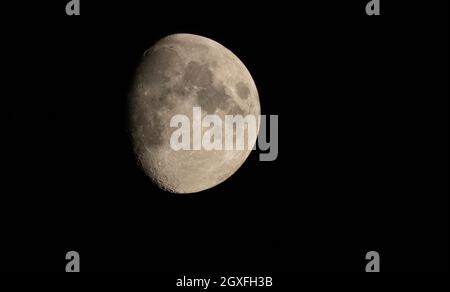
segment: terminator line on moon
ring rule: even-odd
[[[246,147],[242,150],[172,150],[169,139],[175,129],[170,127],[170,121],[173,116],[180,114],[186,115],[192,121],[192,107],[201,107],[202,115],[215,114],[224,119],[225,115],[255,115],[257,118],[260,114],[260,106],[258,94],[254,81],[243,63],[229,50],[220,44],[208,38],[190,34],[173,34],[160,40],[145,52],[136,72],[129,99],[130,131],[137,160],[145,173],[161,188],[174,193],[192,193],[202,191],[213,187],[224,181],[236,172],[249,156],[251,147]]]

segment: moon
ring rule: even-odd
[[[251,141],[252,145],[241,150],[173,150],[170,144],[170,137],[175,129],[169,125],[173,116],[181,114],[187,116],[192,122],[193,114],[193,107],[201,107],[202,116],[214,114],[224,119],[225,115],[253,115],[258,118],[260,114],[260,103],[256,86],[248,70],[236,55],[217,42],[205,37],[191,34],[174,34],[162,38],[144,53],[136,71],[129,95],[129,129],[137,162],[148,177],[161,188],[172,193],[194,193],[209,189],[225,181],[238,170],[248,157],[256,141],[256,137]],[[259,121],[257,118],[257,130],[259,131]],[[206,129],[202,128],[202,136]],[[235,134],[234,139],[238,139]]]

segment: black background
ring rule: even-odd
[[[382,271],[448,270],[448,10],[399,0],[395,6],[382,0],[382,17],[365,16],[365,1],[314,1],[296,4],[283,1],[265,4],[239,1],[160,4],[149,1],[81,1],[81,17],[65,16],[65,1],[50,4],[45,1],[23,2],[2,6],[2,63],[3,77],[2,116],[6,118],[3,143],[1,205],[2,243],[0,269],[26,271],[65,271],[65,252],[73,249],[80,253],[82,271],[170,271],[178,274],[207,272],[364,271],[366,251],[379,251]],[[260,162],[255,150],[237,173],[219,186],[198,194],[181,196],[166,193],[153,186],[135,164],[127,131],[126,98],[132,76],[143,52],[162,36],[180,32],[199,34],[216,40],[231,50],[246,64],[258,87],[263,114],[279,114],[279,156],[275,162]]]

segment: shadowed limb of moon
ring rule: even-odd
[[[249,155],[251,147],[244,150],[173,150],[170,145],[170,137],[175,128],[170,128],[170,120],[174,115],[183,114],[192,119],[192,107],[197,106],[201,107],[202,115],[215,114],[224,119],[224,115],[254,115],[258,117],[260,113],[260,106],[258,94],[254,81],[243,63],[230,51],[220,44],[208,38],[189,34],[173,34],[160,40],[145,52],[135,76],[129,99],[130,115],[130,130],[137,160],[146,174],[161,188],[176,193],[193,193],[211,188],[229,178],[245,161]]]

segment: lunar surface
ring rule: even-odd
[[[173,150],[170,143],[171,135],[177,129],[169,126],[172,116],[181,114],[186,115],[192,121],[194,107],[201,107],[202,116],[214,114],[225,120],[225,115],[254,115],[258,117],[260,113],[260,105],[257,89],[251,75],[237,56],[220,44],[208,38],[189,34],[173,34],[160,40],[145,52],[138,67],[130,93],[129,102],[130,131],[136,157],[139,164],[148,177],[154,181],[160,188],[175,193],[194,193],[214,187],[232,176],[246,160],[256,139],[252,141],[252,145],[242,150]],[[207,129],[202,127],[202,137]],[[245,140],[249,136],[245,130]],[[240,138],[235,134],[234,139]]]

